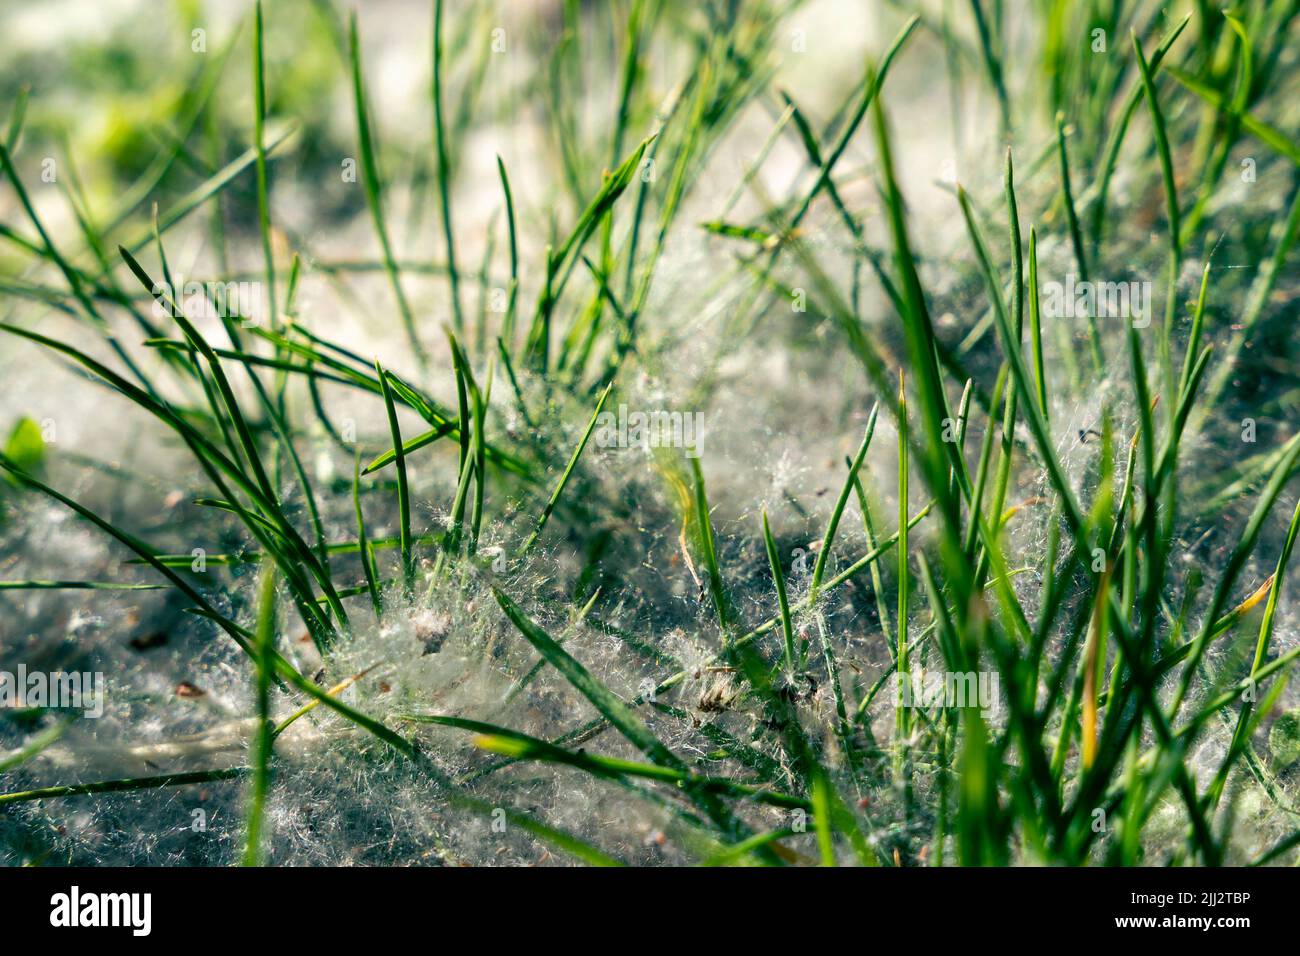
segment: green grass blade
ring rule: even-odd
[[[517,230],[513,197],[504,163],[498,155],[497,166],[505,203],[510,255],[510,284],[508,290],[506,313],[503,319],[500,340],[505,343],[504,351],[508,356],[514,347],[515,321],[519,280]]]
[[[1081,281],[1088,281],[1089,275],[1088,265],[1071,184],[1071,173],[1067,146],[1064,114],[1057,114],[1056,121],[1056,137],[1063,197],[1075,259]],[[1103,374],[1104,358],[1095,316],[1089,310],[1088,319],[1089,341],[1095,374],[1100,378]]]
[[[717,556],[706,489],[702,470],[698,457],[690,458],[694,484],[691,518],[695,531],[696,545],[708,576],[710,593],[713,601],[719,624],[723,632],[724,647],[730,643],[732,629],[734,624],[733,613],[726,591]]]
[[[382,618],[383,611],[382,600],[377,580],[374,554],[367,536],[360,498],[360,472],[358,456],[355,463],[353,484],[352,488],[354,509],[358,531],[358,551],[373,609],[377,620]]]
[[[9,580],[0,582],[0,590],[53,589],[127,590],[129,591],[162,589],[163,585],[63,580]]]
[[[251,757],[252,777],[246,825],[246,840],[243,859],[244,866],[258,866],[262,858],[262,835],[266,800],[270,783],[270,765],[273,747],[273,725],[270,712],[270,697],[277,618],[276,585],[274,565],[268,563],[263,567],[259,589],[259,602],[255,634],[256,668],[256,697],[258,726],[255,734]]]
[[[1300,145],[1279,130],[1248,113],[1236,112],[1220,93],[1188,73],[1176,67],[1170,66],[1166,70],[1172,77],[1202,100],[1224,113],[1235,117],[1248,132],[1283,157],[1300,167]]]
[[[363,83],[360,48],[356,16],[354,11],[349,21],[350,56],[361,170],[366,200],[381,248],[385,270],[393,290],[401,318],[414,354],[422,368],[427,364],[427,356],[420,342],[411,310],[402,286],[399,271],[391,248],[382,205],[382,190]]]
[[[508,618],[535,649],[585,697],[605,719],[657,765],[678,770],[686,770],[685,766],[653,733],[631,708],[601,683],[583,666],[536,624],[499,588],[493,587],[493,593]]]
[[[781,567],[780,556],[770,530],[765,509],[762,516],[763,531],[766,549],[777,594],[784,641],[786,670],[788,675],[793,675],[795,671],[795,656],[794,637],[784,574]]]
[[[451,176],[447,145],[447,135],[443,115],[442,89],[443,75],[443,0],[434,0],[432,55],[432,100],[433,104],[437,174],[441,216],[448,266],[448,271],[454,328],[458,333],[462,331],[463,323],[450,198],[450,182]]]
[[[598,399],[592,416],[553,490],[533,531],[523,546],[523,554],[529,553],[547,524],[565,489],[577,464],[578,460],[586,446],[595,427],[605,402],[612,390],[614,384],[611,380]]]
[[[377,360],[375,364],[376,373],[381,385],[395,455],[401,544],[401,562],[404,586],[408,600],[413,596],[415,568],[411,528],[410,498],[403,443],[388,377]]]
[[[255,140],[258,218],[265,264],[266,296],[270,327],[278,327],[275,265],[272,247],[266,150],[265,146],[266,88],[263,37],[263,9],[261,0],[257,0],[254,11],[253,54],[254,116],[254,136]]]
[[[878,416],[879,404],[875,403],[870,413],[861,444],[850,465],[848,473],[829,520],[813,570],[810,586],[810,590],[814,598],[820,586],[839,523],[858,474],[871,442]]]

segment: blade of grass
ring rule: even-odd
[[[415,565],[411,533],[411,522],[410,499],[403,443],[388,377],[377,359],[375,367],[377,377],[380,382],[393,444],[397,475],[397,485],[401,546],[401,563],[405,594],[408,600],[412,598],[414,590]]]
[[[1089,273],[1082,235],[1072,191],[1069,159],[1066,141],[1065,114],[1058,113],[1056,119],[1056,134],[1063,199],[1076,263],[1079,273],[1080,281],[1087,282]],[[1089,341],[1095,374],[1100,378],[1103,374],[1104,360],[1096,318],[1090,309],[1088,316]]]
[[[531,551],[559,501],[576,466],[578,460],[586,446],[595,427],[605,402],[612,390],[614,383],[611,381],[600,395],[591,418],[584,431],[543,510],[533,531],[523,546],[522,553],[526,555]]]
[[[498,154],[497,166],[505,203],[510,255],[510,278],[505,315],[502,324],[500,338],[505,344],[503,351],[508,357],[514,345],[515,322],[519,281],[518,274],[518,258],[517,231],[513,198],[504,163]],[[514,377],[511,371],[512,383]]]
[[[781,567],[780,556],[770,530],[766,510],[763,510],[762,521],[765,544],[777,595],[784,641],[786,673],[792,677],[795,672],[795,656],[794,637],[784,574]]]
[[[246,824],[246,841],[243,856],[243,866],[257,866],[262,860],[262,836],[266,798],[269,790],[274,728],[270,713],[270,697],[277,616],[275,566],[269,562],[263,567],[259,589],[259,602],[255,634],[257,727],[251,754],[252,778]]]
[[[615,695],[528,617],[501,589],[492,586],[493,594],[508,618],[535,649],[589,701],[604,718],[657,765],[681,772],[688,772],[686,764],[662,743],[630,707]],[[687,790],[693,800],[725,834],[741,840],[749,835],[747,828],[737,820],[709,793],[695,790]]]
[[[691,516],[695,531],[696,545],[708,576],[709,589],[723,636],[724,651],[731,641],[734,622],[733,613],[718,562],[703,473],[698,456],[690,459],[694,486]]]
[[[272,328],[278,327],[276,287],[276,275],[272,244],[264,126],[266,115],[266,88],[263,37],[263,10],[261,0],[257,0],[254,10],[253,54],[254,116],[254,137],[255,143],[258,217],[265,267],[267,289],[265,298],[269,312],[269,323]]]
[[[879,403],[875,403],[870,413],[861,444],[850,465],[849,471],[835,505],[822,540],[811,578],[810,591],[813,601],[820,586],[839,523],[860,469],[870,445],[878,417]]]
[[[378,584],[373,550],[367,538],[363,512],[360,500],[360,460],[358,455],[355,462],[353,486],[353,501],[358,531],[358,552],[375,616],[377,620],[381,619],[383,614],[382,600]]]
[[[432,94],[437,165],[437,175],[441,217],[447,258],[453,321],[456,333],[462,332],[463,325],[450,196],[450,171],[448,157],[446,128],[444,123],[442,96],[443,68],[443,0],[434,0],[432,52]],[[513,214],[511,214],[512,244],[513,251]]]
[[[0,582],[0,590],[51,589],[126,590],[130,591],[163,589],[163,585],[63,580],[9,580]]]
[[[361,57],[356,14],[354,10],[349,19],[350,56],[361,170],[366,200],[381,248],[385,270],[397,301],[399,312],[414,354],[423,370],[427,365],[427,356],[419,340],[413,315],[402,287],[399,271],[392,252],[382,207],[382,189],[372,135],[362,76]]]

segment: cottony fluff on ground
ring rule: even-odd
[[[379,621],[363,595],[347,598],[352,632],[322,656],[295,612],[282,614],[278,648],[307,677],[412,739],[453,787],[486,803],[474,811],[453,805],[431,775],[323,707],[299,717],[276,741],[263,847],[273,864],[562,863],[569,859],[493,809],[529,814],[631,863],[692,863],[718,849],[694,824],[699,810],[646,780],[613,781],[554,763],[503,763],[462,730],[409,722],[410,714],[451,714],[554,740],[599,715],[505,618],[487,583],[493,580],[608,689],[629,702],[680,670],[683,681],[637,715],[696,772],[748,781],[751,770],[719,756],[733,737],[790,783],[795,770],[766,709],[716,657],[723,641],[698,553],[686,544],[677,455],[590,444],[536,549],[519,552],[590,415],[595,394],[520,373],[518,403],[501,363],[496,364],[487,435],[507,448],[540,448],[556,466],[529,495],[489,480],[479,553],[509,556],[493,573],[435,573],[436,549],[422,552],[414,602],[389,583]],[[883,405],[861,478],[881,537],[894,531],[898,512],[897,427],[833,319],[798,309],[737,263],[736,247],[697,226],[716,219],[785,107],[777,95],[751,101],[698,166],[664,245],[612,406],[701,414],[706,438],[702,463],[718,557],[737,618],[751,627],[777,608],[761,530],[765,512],[785,562],[792,605],[807,595],[821,537],[874,403]],[[110,687],[102,719],[70,721],[57,741],[0,778],[0,791],[248,766],[255,719],[254,671],[244,653],[176,591],[21,590],[0,592],[0,666],[104,671]],[[418,382],[447,407],[457,407],[451,355],[436,326],[449,317],[446,282],[410,272],[402,277],[435,372],[420,374],[382,271],[331,272],[313,265],[378,256],[361,188],[338,182],[338,157],[356,153],[351,89],[332,45],[346,45],[313,19],[297,36],[268,8],[268,55],[278,117],[300,116],[296,145],[273,164],[276,241],[305,258],[294,320]],[[53,422],[43,473],[51,485],[167,554],[235,555],[257,545],[239,526],[192,500],[213,492],[175,434],[30,342],[9,339],[0,353],[0,421]],[[926,28],[900,58],[886,87],[914,250],[938,336],[957,349],[989,309],[951,186],[958,172],[992,235],[1001,226],[1001,137],[992,93],[938,81],[943,36]],[[500,20],[520,51],[486,81],[459,150],[453,197],[461,270],[483,269],[493,289],[508,282],[497,153],[511,172],[522,262],[540,262],[546,237],[568,229],[562,150],[530,78],[549,69],[564,14],[555,3],[529,15],[487,4],[483,15],[449,8],[449,36]],[[827,634],[852,709],[892,665],[869,575],[864,572],[793,618],[796,640],[814,642],[807,670],[785,693],[841,791],[871,811],[873,845],[924,847],[936,823],[931,809],[944,777],[937,755],[917,752],[907,795],[888,773],[896,713],[889,691],[877,696],[853,734],[880,774],[856,778],[836,734],[836,699],[818,641]],[[0,862],[225,865],[243,852],[247,778],[0,806]],[[428,182],[408,190],[408,169],[427,146],[427,48],[401,25],[425,4],[383,3],[361,15],[372,111],[389,164],[388,219],[402,262],[446,259]],[[824,1],[798,5],[779,29],[768,82],[824,123],[905,19],[896,13]],[[0,529],[0,579],[158,582],[124,548],[47,497],[9,492]],[[1102,417],[1111,408],[1120,459],[1140,423],[1121,333],[1110,328],[1104,382],[1072,394],[1063,369],[1086,361],[1085,339],[1043,322],[1051,380],[1050,439],[1081,499],[1096,481]],[[1231,397],[1181,448],[1180,495],[1213,497],[1242,460],[1239,421],[1256,406],[1261,451],[1289,437],[1295,384],[1257,355],[1270,399]],[[835,206],[820,200],[799,229],[818,267],[851,290],[857,313],[896,364],[908,349],[898,317],[846,234]],[[1039,276],[1056,280],[1075,268],[1047,123],[1027,116],[1015,136],[1022,207],[1040,212]],[[1053,515],[1048,474],[1026,453],[1010,475],[1005,556],[1024,607],[1038,606]],[[299,381],[287,396],[328,541],[355,540],[351,457],[325,434]],[[1111,186],[1112,261],[1133,276],[1163,276],[1162,199],[1146,165],[1140,182],[1122,165]],[[1170,595],[1217,576],[1256,497],[1242,492],[1212,512],[1183,506],[1173,535]],[[262,270],[251,175],[228,201],[227,245],[219,256],[198,217],[166,236],[174,271],[196,274]],[[1250,861],[1294,829],[1295,780],[1275,766],[1268,793],[1245,774],[1230,781],[1234,820],[1226,861]],[[1188,247],[1175,296],[1194,301],[1204,265],[1211,266],[1215,345],[1226,344],[1251,283],[1228,225],[1221,244]],[[452,441],[410,453],[412,534],[442,536],[459,474]],[[841,196],[887,264],[891,245],[867,121],[836,168]],[[571,105],[576,149],[608,120],[618,62],[605,13],[575,4],[593,39],[592,73]],[[781,136],[726,221],[750,222],[815,181],[796,136]],[[356,390],[323,389],[325,415],[374,454],[390,446],[384,404]],[[210,564],[216,610],[252,627],[258,600],[257,563]],[[1255,188],[1224,185],[1215,207],[1242,221],[1285,216],[1291,186],[1262,174]],[[661,31],[644,52],[655,102],[668,102],[692,63],[685,35]],[[1290,507],[1284,495],[1239,577],[1246,594],[1268,577],[1285,538]],[[0,293],[5,319],[67,340],[87,327],[47,306]],[[1184,841],[1188,818],[1171,789],[1141,836],[1153,863]],[[399,534],[391,467],[363,495],[371,540]],[[1184,762],[1204,782],[1219,768],[1234,727],[1212,720]],[[840,524],[826,579],[871,550],[853,499]],[[1250,626],[1209,650],[1203,671],[1226,674],[1254,651]],[[53,235],[75,248],[76,224],[53,188],[33,196]],[[989,390],[1001,362],[990,333],[961,354],[972,375]],[[644,754],[610,728],[571,743],[607,757],[644,761]],[[735,811],[754,833],[791,826],[791,811],[746,800]],[[1294,575],[1282,589],[1272,651],[1296,647]],[[147,45],[154,29],[127,3],[107,27]],[[79,93],[75,78],[33,93],[32,117]],[[941,667],[919,603],[909,629],[921,659]],[[0,719],[0,757],[30,740],[37,726]],[[5,281],[56,283],[57,272],[4,261]],[[97,198],[122,185],[90,158],[79,164]],[[91,102],[126,131],[144,104]],[[303,695],[273,688],[271,714],[279,721],[304,706]],[[541,288],[537,271],[524,274],[518,300],[525,325]],[[1001,38],[1007,51],[1036,51],[1029,27],[1009,26]],[[332,559],[339,587],[364,581],[352,553]],[[788,844],[793,860],[817,859],[815,836],[796,831]],[[896,558],[881,563],[883,606],[897,602]],[[286,466],[279,489],[305,530],[297,485]],[[113,140],[85,123],[71,130],[78,149]],[[966,449],[976,455],[990,417],[973,412]],[[1294,315],[1295,273],[1280,281],[1273,298]],[[485,384],[491,341],[471,353],[478,384]],[[756,645],[773,661],[782,653],[779,627]],[[400,426],[407,439],[428,427],[403,407]],[[793,51],[794,30],[821,46],[815,56]],[[933,546],[932,522],[915,528],[914,550]],[[912,477],[911,513],[929,500],[919,477]],[[13,194],[3,194],[0,220],[20,221]],[[455,58],[456,84],[472,80],[471,57]],[[398,575],[395,548],[380,552],[382,573]],[[962,23],[963,50],[977,50],[977,32]],[[659,156],[656,177],[672,176],[672,156]],[[112,364],[102,341],[78,344]],[[211,319],[198,324],[216,342],[222,326]],[[1208,586],[1186,626],[1195,634]],[[49,54],[35,38],[24,57]],[[1287,689],[1275,712],[1297,705]],[[1212,696],[1208,679],[1190,704]]]

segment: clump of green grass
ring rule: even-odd
[[[162,155],[105,215],[80,188],[63,188],[78,229],[73,239],[52,228],[29,175],[39,96],[14,101],[0,159],[20,219],[4,228],[3,335],[45,353],[162,435],[191,501],[177,530],[102,505],[103,463],[78,460],[24,417],[0,453],[10,549],[0,600],[74,595],[124,602],[162,591],[190,632],[234,646],[184,663],[196,675],[238,674],[220,705],[246,719],[212,764],[71,781],[49,776],[92,729],[37,715],[3,732],[16,746],[0,758],[0,855],[22,860],[66,801],[150,800],[200,786],[235,795],[237,838],[204,861],[256,863],[324,853],[297,823],[323,787],[352,788],[357,814],[338,823],[341,844],[390,806],[426,805],[476,826],[409,825],[395,859],[494,860],[503,839],[518,862],[552,851],[584,863],[915,865],[1270,863],[1295,859],[1286,683],[1297,655],[1285,589],[1300,513],[1284,522],[1300,447],[1283,423],[1289,391],[1259,412],[1233,383],[1263,331],[1276,332],[1300,206],[1285,38],[1294,35],[1295,4],[1272,0],[1238,14],[1065,3],[1031,8],[1029,38],[1001,6],[971,0],[969,23],[892,3],[891,40],[829,108],[777,85],[790,11],[764,3],[679,10],[648,0],[596,10],[565,3],[558,34],[536,58],[536,82],[500,92],[511,116],[532,105],[547,119],[553,191],[528,195],[513,163],[468,169],[493,47],[474,40],[494,5],[451,11],[433,0],[427,135],[377,143],[387,110],[362,64],[360,22],[311,3],[353,110],[359,193],[349,212],[369,219],[378,256],[332,262],[273,200],[282,176],[275,10],[251,13],[252,143],[215,92],[229,45]],[[729,367],[776,357],[805,367],[833,443],[806,420],[746,451],[752,473],[777,474],[790,451],[834,445],[831,496],[762,493],[741,477],[733,448],[621,450],[593,438],[611,407],[671,396],[691,408],[728,409]],[[951,190],[945,230],[926,229],[899,147],[918,131],[903,105],[926,43],[983,82],[967,181]],[[1044,310],[1045,284],[1061,269],[1085,282],[1144,271],[1164,280],[1161,317],[1085,315],[1076,328]],[[172,283],[178,239],[196,228],[216,238],[211,267],[233,282],[228,262],[256,262],[265,307],[231,313],[204,287],[212,314],[198,320]],[[116,551],[96,572],[49,571],[20,553],[48,504],[71,511]],[[374,336],[342,337],[303,298],[306,285],[372,316]],[[682,321],[682,261],[704,250],[711,327]],[[1228,173],[1242,150],[1279,199],[1238,215]],[[500,207],[489,239],[473,236],[458,190],[480,172]],[[993,698],[899,698],[929,674],[993,689]],[[437,200],[436,252],[398,239],[398,210],[419,233],[428,192]],[[608,67],[608,124],[587,122],[578,96]],[[794,388],[775,381],[748,416],[782,423]],[[789,192],[773,197],[760,174],[773,153],[800,167]],[[749,165],[719,191],[715,156],[737,142]],[[1154,258],[1129,220],[1163,228],[1165,248]],[[1235,423],[1245,416],[1267,436],[1242,455]],[[679,70],[663,88],[645,62],[659,56]],[[126,733],[158,699],[122,707]],[[152,231],[136,224],[141,203],[158,193]],[[58,846],[74,860],[92,852],[71,838]],[[158,463],[121,455],[146,476]],[[1240,808],[1263,807],[1248,830]]]

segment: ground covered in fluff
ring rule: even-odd
[[[103,673],[103,715],[16,700],[0,712],[0,860],[7,864],[272,864],[1123,863],[1296,862],[1300,703],[1285,679],[1300,648],[1289,554],[1295,534],[1297,234],[1296,4],[1277,0],[1230,18],[1193,4],[846,3],[446,3],[409,2],[366,3],[356,24],[330,0],[279,5],[70,3],[0,13],[0,103],[9,103],[0,233],[0,671]],[[899,670],[979,674],[992,699],[899,707]],[[1058,290],[1084,276],[1145,291],[1144,314],[1063,314]],[[239,283],[241,310],[218,315],[204,290]],[[1018,212],[1003,195],[1009,145]],[[918,518],[898,555],[900,511]]]

